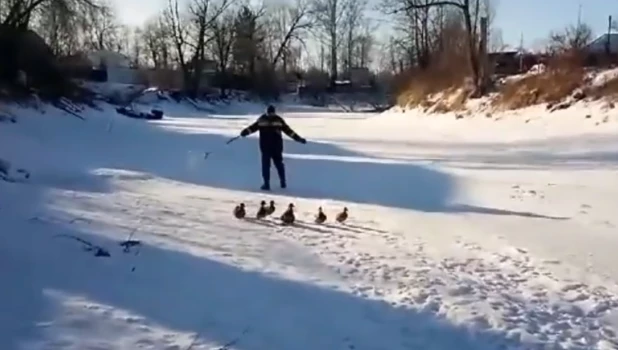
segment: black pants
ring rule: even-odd
[[[280,182],[282,186],[286,186],[285,167],[283,161],[283,157],[282,152],[261,152],[262,177],[265,185],[270,183],[270,171],[271,159],[277,171]]]

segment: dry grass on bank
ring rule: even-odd
[[[465,107],[465,103],[467,96],[463,88],[465,83],[465,74],[462,72],[452,72],[436,69],[429,69],[424,71],[417,70],[406,72],[398,77],[399,83],[399,91],[397,99],[397,104],[401,106],[406,106],[410,108],[421,107],[439,112],[459,109]]]
[[[510,77],[483,103],[489,110],[498,111],[515,110],[545,103],[551,111],[566,108],[576,101],[583,99],[597,100],[602,99],[614,102],[618,102],[618,68],[610,69],[585,69],[583,61],[573,56],[555,57],[543,70]],[[430,69],[423,71],[411,71],[399,76],[398,105],[407,108],[421,108],[427,113],[442,113],[467,111],[467,107],[476,108],[468,104],[471,90],[466,88],[466,79],[465,72],[457,72],[453,69]]]
[[[499,88],[496,97],[492,101],[492,107],[501,110],[510,110],[528,107],[538,104],[547,103],[554,104],[562,101],[569,96],[578,88],[583,86],[585,77],[585,73],[583,67],[571,66],[562,66],[548,69],[537,74],[530,74],[517,79],[506,82],[503,86]]]

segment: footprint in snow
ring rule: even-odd
[[[571,291],[580,290],[585,288],[585,285],[580,283],[573,283],[575,284],[570,284],[565,286],[560,290],[563,292],[567,292]]]
[[[543,264],[552,265],[559,265],[562,263],[558,260],[545,260],[544,259]]]

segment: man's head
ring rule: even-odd
[[[269,115],[274,115],[276,112],[275,107],[273,105],[269,105],[267,108],[266,114],[267,113]]]

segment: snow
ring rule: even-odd
[[[387,112],[382,114],[344,113],[295,105],[278,106],[292,127],[311,142],[306,145],[286,142],[286,157],[290,189],[260,193],[259,158],[255,136],[225,146],[226,141],[255,119],[259,106],[212,106],[209,114],[158,101],[167,116],[161,121],[134,120],[116,114],[110,106],[85,112],[86,122],[48,106],[39,112],[14,106],[3,107],[19,121],[0,124],[0,158],[30,171],[33,177],[23,182],[0,182],[0,311],[0,349],[236,349],[241,350],[390,349],[617,349],[618,266],[614,252],[617,245],[615,210],[618,205],[618,112],[589,102],[547,115],[542,107],[486,117]],[[300,224],[293,228],[280,227],[273,218],[260,223],[235,220],[231,214],[235,204],[243,201],[252,215],[260,200],[276,201],[279,213],[290,201],[295,203]],[[109,251],[111,257],[96,257],[65,235],[77,236]],[[335,224],[332,218],[345,206],[351,210],[349,224]],[[326,225],[311,224],[320,205],[329,217]],[[130,237],[143,243],[126,251],[118,244]]]
[[[617,78],[618,78],[618,68],[614,68],[610,69],[604,70],[593,75],[591,83],[591,85],[595,87],[599,87],[602,86],[608,82]]]

